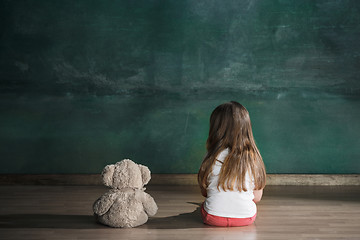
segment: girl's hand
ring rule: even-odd
[[[255,190],[253,191],[254,197],[253,201],[256,203],[260,201],[262,197],[263,193],[263,189],[259,190]]]

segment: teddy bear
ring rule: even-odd
[[[125,159],[115,164],[108,165],[103,169],[102,174],[103,184],[111,188],[110,190],[95,201],[93,205],[93,210],[96,220],[105,225],[112,227],[129,228],[141,225],[148,221],[148,216],[154,216],[157,212],[158,208],[153,198],[146,192],[144,186],[151,180],[151,174],[148,167],[135,163],[129,159]]]

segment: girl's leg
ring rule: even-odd
[[[207,213],[203,207],[202,205],[201,210],[202,219],[205,224],[213,226],[226,227],[228,226],[228,223],[227,218],[220,217],[212,215]]]
[[[205,224],[213,226],[226,227],[231,227],[246,226],[251,224],[255,221],[256,217],[256,213],[253,217],[247,218],[230,218],[215,216],[207,213],[203,207],[203,204],[201,207],[201,213],[202,219]]]
[[[253,217],[247,218],[229,218],[229,224],[228,226],[232,227],[245,226],[250,225],[254,222],[256,218],[256,213]]]

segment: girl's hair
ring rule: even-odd
[[[202,189],[206,189],[208,185],[208,177],[211,173],[217,157],[219,153],[228,148],[229,152],[223,163],[219,174],[218,189],[221,187],[224,191],[228,190],[232,191],[235,188],[240,191],[247,191],[245,183],[245,177],[247,173],[254,178],[255,191],[265,188],[266,173],[263,161],[259,151],[255,143],[252,131],[251,123],[248,111],[238,102],[232,101],[218,106],[212,113],[210,119],[210,124],[209,135],[206,143],[207,153],[201,165],[198,175],[198,183]]]

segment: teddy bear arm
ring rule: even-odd
[[[154,216],[157,212],[158,208],[157,205],[152,197],[148,194],[144,192],[143,193],[143,201],[142,201],[145,212],[150,216]]]
[[[113,204],[115,200],[115,194],[107,193],[106,193],[97,200],[95,202],[93,205],[93,209],[94,213],[100,216],[105,214],[110,208]]]

